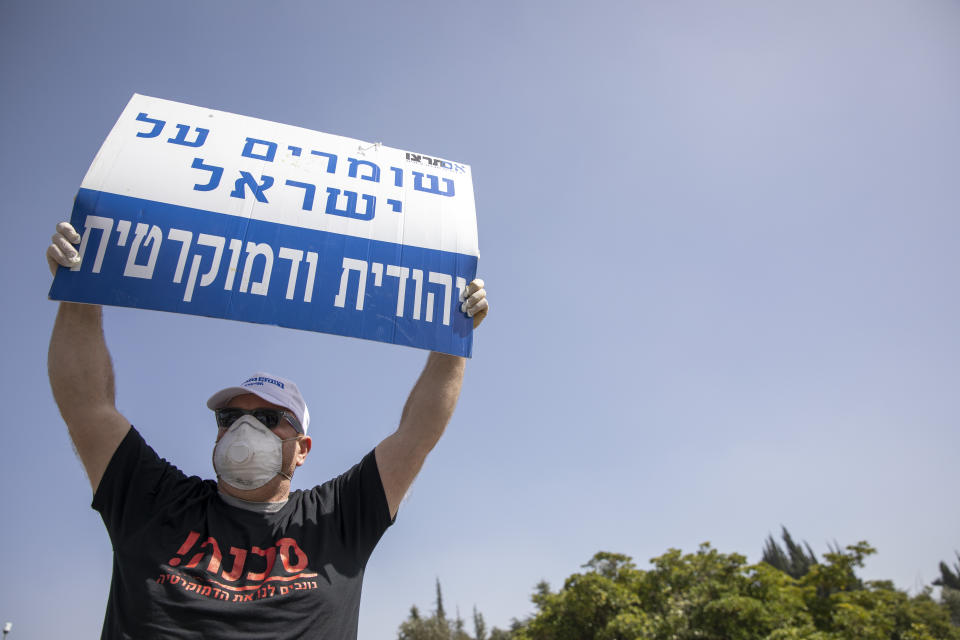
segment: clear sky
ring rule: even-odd
[[[0,619],[14,622],[11,640],[98,636],[110,573],[110,545],[48,388],[44,355],[57,306],[45,299],[50,281],[43,254],[56,221],[67,218],[82,177],[103,139],[134,92],[420,151],[472,165],[478,211],[482,276],[487,282],[493,311],[477,335],[458,412],[368,566],[360,620],[361,640],[391,639],[412,604],[431,609],[434,579],[441,578],[448,608],[468,617],[474,605],[497,627],[531,612],[529,596],[542,578],[555,588],[599,549],[631,554],[640,564],[674,546],[691,552],[703,541],[758,561],[764,538],[784,525],[818,551],[866,539],[879,549],[863,572],[914,592],[938,576],[937,565],[960,549],[960,296],[960,5],[955,0],[754,2],[329,2],[173,1],[164,2],[7,0],[0,4],[0,174],[4,192],[0,263],[5,295],[0,382],[6,394],[0,464]],[[210,477],[214,424],[203,403],[209,394],[259,368],[296,379],[312,407],[314,450],[294,486],[313,486],[346,469],[393,429],[426,353],[391,345],[234,322],[127,309],[106,309],[105,324],[117,374],[119,408],[161,454],[189,473]]]

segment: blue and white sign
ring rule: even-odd
[[[79,267],[59,270],[50,291],[50,299],[162,310],[332,333],[470,356],[472,347],[472,320],[459,310],[459,294],[475,276],[479,252],[471,171],[468,165],[320,132],[134,94],[82,180],[70,221],[82,236]]]

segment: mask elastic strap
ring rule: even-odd
[[[285,439],[281,439],[281,444],[289,441],[295,441],[293,440],[299,441],[300,438],[303,437],[302,434],[297,434],[299,435],[289,438]],[[281,470],[277,472],[277,473],[292,482],[292,475],[288,475]]]

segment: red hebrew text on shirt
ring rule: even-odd
[[[309,563],[308,557],[293,538],[285,537],[277,540],[274,545],[264,548],[257,546],[247,549],[232,546],[224,553],[216,539],[211,536],[201,541],[201,534],[191,530],[172,558],[168,560],[166,570],[156,578],[156,583],[173,585],[205,597],[236,602],[250,602],[306,589],[317,589],[317,582],[309,579],[317,577],[316,572],[304,572]]]

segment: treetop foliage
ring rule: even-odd
[[[855,573],[875,550],[865,541],[841,549],[835,545],[817,561],[809,546],[796,545],[784,528],[784,550],[768,539],[763,561],[750,565],[742,554],[723,554],[706,543],[690,554],[674,548],[651,560],[651,569],[640,570],[628,555],[603,551],[596,554],[555,593],[545,581],[538,584],[531,598],[537,611],[525,621],[515,621],[510,631],[495,629],[488,635],[480,614],[474,609],[474,637],[465,634],[462,622],[455,626],[437,616],[427,619],[413,615],[400,627],[399,640],[884,640],[960,640],[960,628],[951,623],[951,608],[945,599],[935,602],[929,587],[915,597],[898,590],[888,581],[862,581]],[[779,566],[767,560],[768,550],[776,562],[787,561]],[[443,607],[438,584],[437,612]],[[943,590],[960,595],[947,585]],[[779,548],[780,557],[771,551]]]
[[[782,527],[782,537],[784,544],[784,548],[780,547],[771,534],[765,543],[762,556],[763,561],[797,579],[807,574],[812,566],[818,564],[816,556],[808,543],[804,541],[803,546],[795,543],[786,527]]]
[[[538,610],[512,637],[518,640],[696,640],[782,640],[795,639],[826,640],[855,638],[867,640],[926,640],[936,638],[960,638],[960,631],[951,625],[946,609],[933,601],[928,592],[912,597],[894,589],[889,581],[861,582],[854,573],[874,550],[866,541],[824,554],[822,562],[812,563],[798,579],[766,562],[750,565],[742,554],[722,554],[705,542],[695,553],[685,554],[675,548],[652,560],[652,570],[637,570],[628,555],[600,552],[583,567],[586,571],[570,576],[558,593],[540,591],[531,597]]]
[[[960,552],[956,552],[958,561],[953,570],[944,562],[940,562],[939,567],[941,574],[940,578],[936,579],[933,584],[938,586],[947,587],[956,590],[960,590]]]
[[[960,626],[960,551],[957,554],[958,561],[953,570],[944,562],[940,562],[939,568],[941,576],[932,583],[941,587],[941,600],[946,607],[950,610],[951,619],[955,625]]]
[[[507,640],[510,636],[501,630],[495,629],[488,635],[483,617],[474,607],[473,614],[474,634],[473,638],[466,632],[464,622],[457,610],[457,617],[452,620],[448,619],[444,608],[442,591],[439,579],[436,580],[436,606],[431,616],[424,619],[415,605],[411,607],[411,611],[407,620],[401,624],[398,633],[398,640]]]

